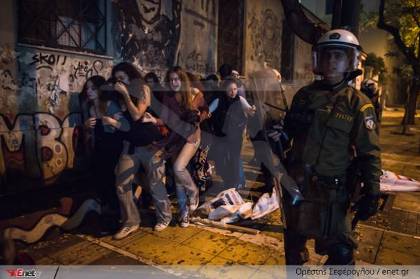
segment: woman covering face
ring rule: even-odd
[[[124,62],[115,66],[112,71],[112,75],[116,82],[114,88],[123,98],[124,103],[127,109],[124,113],[131,124],[129,133],[123,135],[124,144],[122,153],[115,169],[116,175],[116,189],[122,211],[122,225],[119,231],[112,237],[115,239],[121,239],[126,237],[139,229],[140,217],[138,210],[134,202],[131,186],[138,171],[142,167],[151,186],[151,192],[155,205],[155,209],[157,222],[154,229],[158,231],[166,228],[172,218],[170,209],[170,205],[163,182],[164,168],[163,151],[154,145],[155,139],[161,137],[157,124],[158,119],[146,111],[151,103],[151,92],[149,87],[145,83],[141,75],[131,63]]]
[[[120,82],[122,82],[126,85],[129,85],[130,83],[130,79],[128,75],[125,71],[121,70],[115,72],[115,79]]]

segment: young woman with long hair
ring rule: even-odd
[[[166,147],[168,151],[172,156],[173,166],[179,209],[179,220],[181,228],[189,226],[189,214],[198,207],[199,199],[199,191],[187,168],[187,166],[199,147],[201,138],[201,132],[199,123],[208,116],[208,109],[203,94],[199,90],[192,88],[189,80],[185,72],[179,67],[174,67],[168,71],[165,80],[169,91],[164,95],[163,100],[161,119],[171,130]]]
[[[86,81],[81,94],[81,102],[83,114],[85,120],[84,125],[87,135],[86,139],[92,156],[92,171],[93,169],[92,182],[101,200],[102,206],[105,212],[118,215],[120,210],[119,209],[118,200],[114,189],[115,179],[114,170],[122,149],[122,143],[117,131],[129,131],[129,124],[123,115],[117,98],[109,98],[106,96],[118,96],[117,92],[109,92],[107,88],[105,79],[100,76],[92,76]]]

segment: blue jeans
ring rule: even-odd
[[[124,226],[138,225],[140,222],[140,216],[136,205],[133,200],[132,183],[141,165],[145,169],[146,177],[149,181],[150,191],[155,205],[157,222],[170,222],[172,216],[170,208],[170,204],[164,182],[165,172],[165,161],[163,158],[163,150],[158,150],[153,147],[149,146],[136,147],[133,154],[128,154],[128,145],[126,143],[124,149],[121,155],[115,171],[116,173],[116,189],[120,204],[122,218]]]

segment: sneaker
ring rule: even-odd
[[[154,230],[160,232],[158,231],[162,231],[168,227],[170,222],[160,222],[156,224],[154,228]]]
[[[180,220],[179,226],[180,224],[180,227],[185,228],[189,226],[189,219],[188,215],[184,215],[186,216],[184,217]]]
[[[139,225],[134,225],[132,226],[125,226],[120,229],[117,233],[113,235],[113,239],[118,240],[122,239],[126,237],[132,233],[138,230],[139,229]]]

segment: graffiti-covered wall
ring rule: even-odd
[[[312,80],[314,75],[312,69],[312,45],[305,42],[301,39],[295,35],[294,54],[295,58],[294,65],[294,80],[298,83],[306,83],[311,80]]]
[[[126,1],[118,1],[117,6],[119,10],[119,23],[121,32],[122,48],[122,56],[123,60],[130,61],[137,65],[143,73],[153,71],[159,75],[162,76],[168,66],[174,64],[176,60],[181,29],[181,18],[182,0],[158,0],[154,1],[132,0]]]
[[[293,97],[298,90],[302,87],[312,82],[314,78],[314,75],[312,69],[312,45],[305,42],[295,35],[295,38],[292,51],[293,51],[294,60],[293,71],[293,79],[285,81],[284,82],[285,95],[289,104],[291,104]]]
[[[144,73],[152,71],[162,78],[169,66],[180,65],[190,71],[203,74],[213,72],[215,68],[217,44],[217,18],[218,0],[158,0],[154,1],[133,0],[119,1],[116,6],[119,11],[119,24],[121,32],[122,48],[122,60],[132,61]]]
[[[189,71],[202,74],[214,72],[216,67],[218,0],[103,0],[108,3],[107,24],[108,57],[35,45],[19,44],[18,29],[18,3],[11,0],[5,0],[4,9],[0,10],[0,30],[2,37],[0,44],[0,194],[19,192],[28,188],[51,184],[67,172],[84,168],[83,137],[82,121],[79,100],[79,95],[86,80],[93,75],[109,76],[113,64],[122,61],[131,61],[144,73],[152,71],[163,77],[169,66],[181,65]],[[24,178],[25,189],[15,186],[15,182]]]
[[[52,50],[45,48],[24,47],[20,46],[13,48],[9,45],[5,45],[0,48],[0,174],[3,184],[9,184],[17,178],[24,177],[35,179],[42,183],[51,184],[64,170],[76,168],[75,164],[79,159],[78,145],[81,141],[81,116],[79,104],[79,95],[86,80],[93,75],[109,76],[112,64],[109,58],[89,56],[67,52]],[[8,189],[9,193],[20,189]]]
[[[19,104],[17,111],[24,112],[39,111],[51,113],[60,118],[65,117],[69,112],[78,110],[78,103],[76,100],[87,78],[96,75],[109,76],[112,65],[112,61],[91,55],[85,56],[77,54],[32,48],[26,48],[18,47],[16,55],[17,69],[17,73],[18,77],[17,84],[18,93],[15,102]]]
[[[100,56],[85,52],[90,50],[80,45],[79,52],[74,51],[73,44],[69,37],[78,35],[81,42],[87,34],[67,26],[67,35],[49,33],[47,37],[57,40],[53,46],[60,48],[46,48],[47,42],[42,45],[19,44],[18,24],[21,20],[17,8],[19,1],[3,0],[0,12],[0,194],[7,192],[19,192],[11,181],[15,178],[35,179],[45,185],[49,185],[65,174],[84,167],[82,121],[79,100],[79,96],[86,79],[94,75],[101,75],[108,78],[113,65],[121,61],[132,61],[143,74],[152,71],[162,78],[170,66],[179,65],[196,74],[207,74],[216,72],[218,41],[218,13],[226,13],[227,17],[231,11],[219,11],[219,0],[104,0],[109,10],[106,11],[106,29],[106,56]],[[282,24],[284,18],[281,0],[243,0],[244,11],[236,14],[244,15],[244,41],[237,41],[237,47],[242,48],[243,58],[240,65],[244,65],[242,75],[247,75],[261,68],[265,62],[277,70],[281,69]],[[294,65],[294,76],[299,80],[307,80],[310,76],[310,48],[297,40]],[[78,21],[67,19],[52,23],[62,26],[55,31],[62,30],[63,21],[70,25]],[[35,183],[27,183],[26,188],[37,187]],[[64,42],[66,47],[71,47],[71,51],[62,49]],[[57,19],[61,16],[57,10]],[[75,9],[81,5],[75,4]]]
[[[184,0],[183,3],[181,38],[179,48],[178,59],[177,63],[189,71],[200,74],[216,72],[217,42],[217,26],[218,4],[218,0]]]
[[[245,72],[250,73],[261,68],[265,62],[275,69],[279,70],[281,65],[281,46],[283,14],[283,9],[280,0],[262,0],[258,1],[248,0],[246,3],[246,14],[245,49]]]

